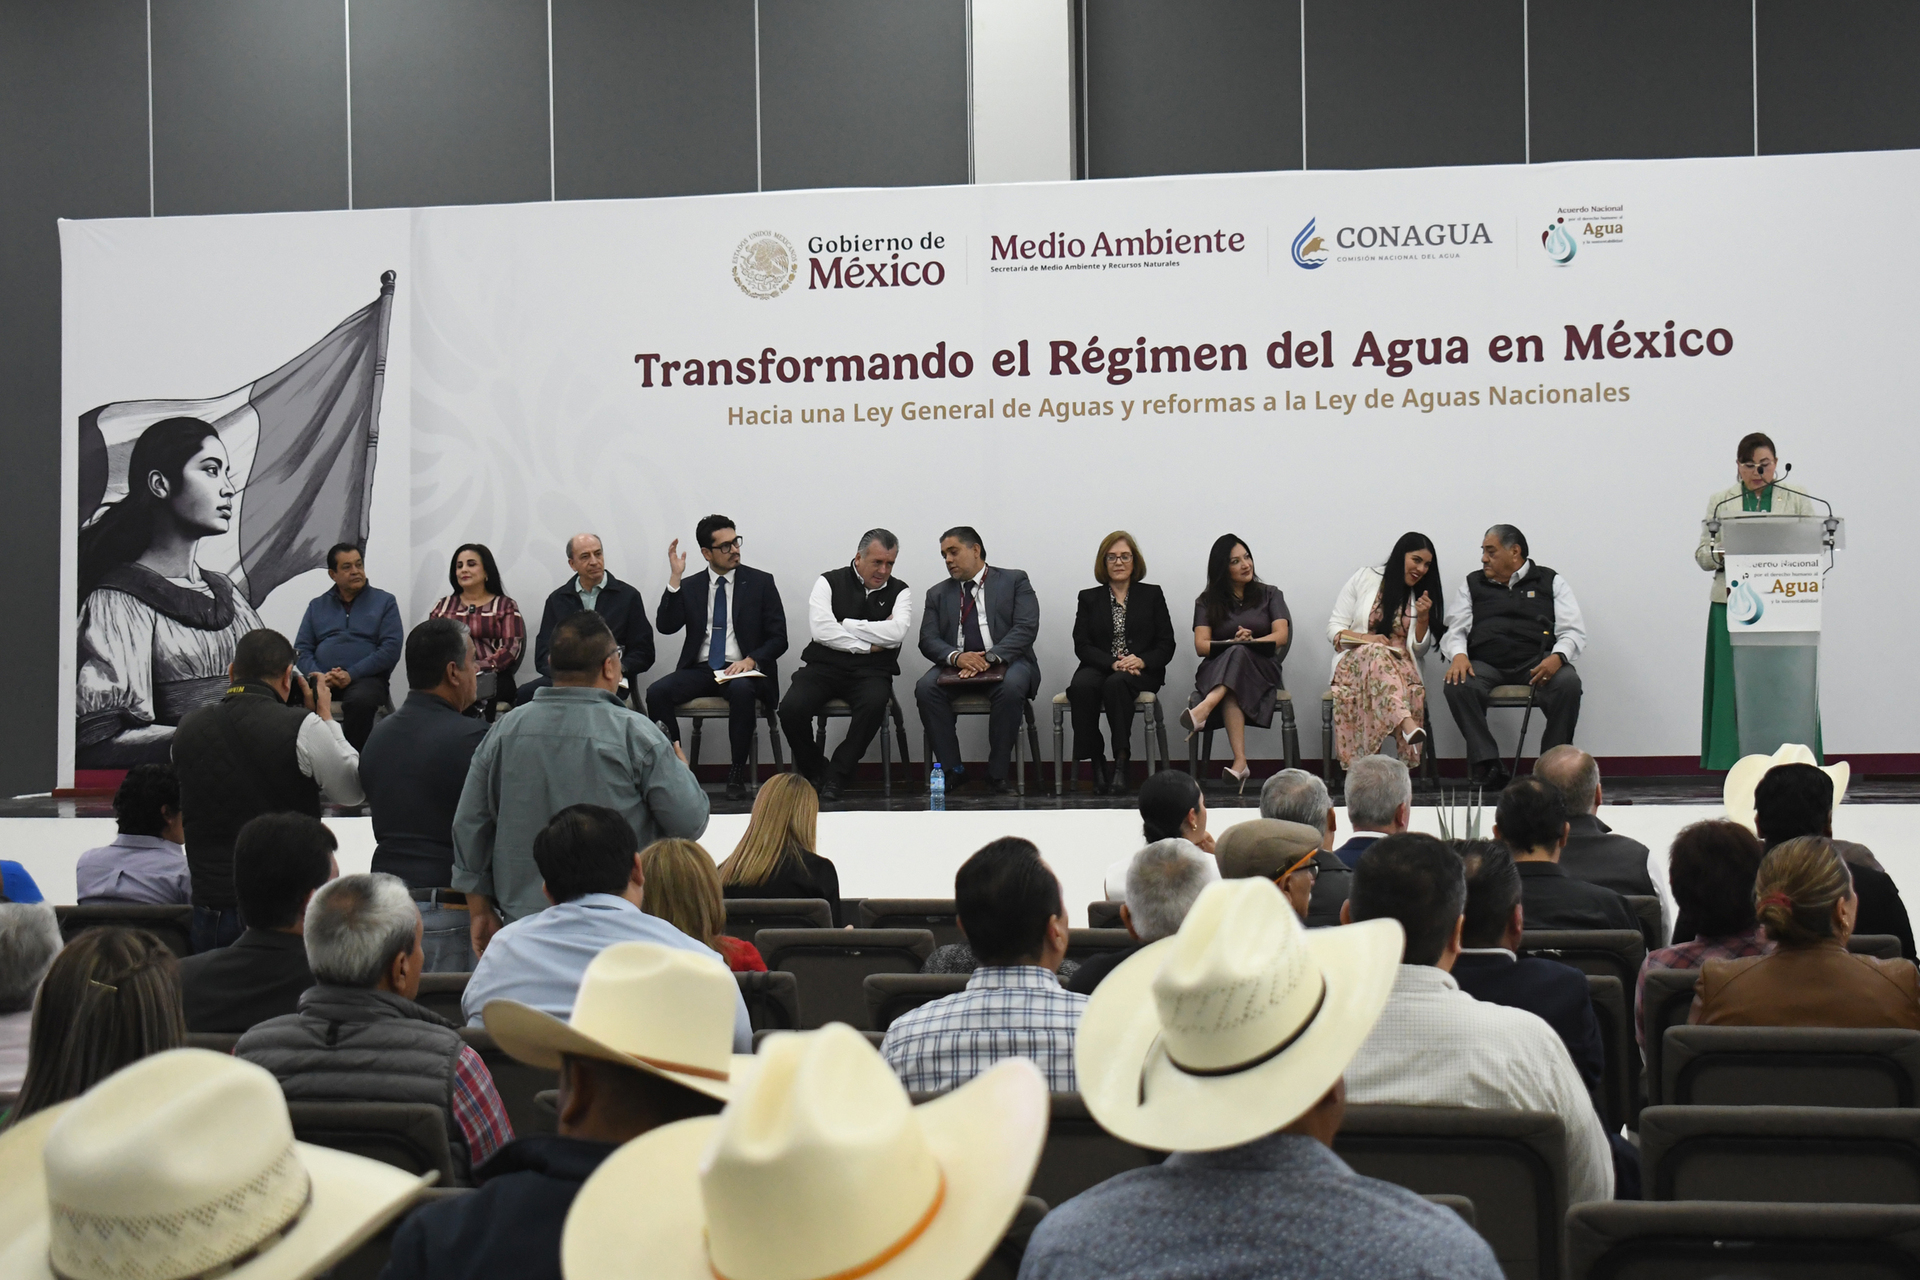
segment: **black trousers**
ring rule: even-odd
[[[884,732],[893,675],[886,670],[840,668],[811,663],[794,673],[779,708],[779,717],[797,772],[811,780],[822,781],[829,762],[816,743],[814,720],[826,703],[837,698],[846,700],[851,712],[847,734],[831,758],[832,778],[843,787],[849,784],[877,733]]]
[[[373,726],[377,712],[390,703],[389,674],[355,678],[343,689],[333,691],[333,699],[340,704],[343,733],[349,743],[357,751],[363,748]]]
[[[1028,703],[1037,688],[1037,667],[1024,659],[1007,665],[1003,681],[985,686],[990,702],[988,776],[996,782],[1009,777],[1012,756]],[[966,693],[964,688],[953,691],[936,683],[943,668],[933,666],[917,681],[915,695],[923,724],[932,739],[935,755],[949,779],[965,775],[957,733],[957,719],[951,705],[954,692]]]
[[[1488,699],[1497,684],[1528,684],[1530,667],[1504,672],[1488,663],[1472,660],[1470,677],[1458,684],[1443,684],[1446,700],[1465,741],[1470,763],[1474,765],[1500,760],[1500,753],[1487,724]],[[1582,692],[1581,679],[1572,664],[1564,664],[1558,672],[1534,693],[1537,704],[1545,711],[1546,723],[1539,751],[1572,742],[1579,714]]]
[[[714,681],[714,672],[708,667],[680,669],[656,680],[646,690],[645,701],[649,717],[666,725],[672,741],[680,741],[675,709],[681,704],[699,697],[724,696],[729,704],[729,732],[733,766],[745,766],[750,760],[755,730],[758,698],[766,678],[739,678],[722,684]]]
[[[1071,707],[1073,728],[1073,759],[1103,759],[1105,755],[1100,726],[1100,715],[1104,709],[1111,731],[1115,753],[1130,752],[1131,730],[1135,712],[1135,699],[1139,692],[1157,690],[1162,682],[1150,674],[1133,675],[1083,663],[1074,674],[1066,690]]]

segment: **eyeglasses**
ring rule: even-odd
[[[1105,559],[1108,563],[1116,563],[1133,561],[1134,557],[1131,552],[1110,552],[1106,554]]]
[[[1288,868],[1276,878],[1276,883],[1284,884],[1294,873],[1304,871],[1309,874],[1311,880],[1316,881],[1320,870],[1319,866],[1314,860],[1320,850],[1311,851]]]
[[[737,536],[730,541],[713,544],[710,549],[717,552],[731,552],[740,550],[744,543],[744,536]]]

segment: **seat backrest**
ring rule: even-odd
[[[1667,945],[1660,900],[1656,895],[1622,895],[1638,920],[1645,944],[1649,951]]]
[[[1920,1206],[1598,1201],[1576,1205],[1567,1216],[1566,1243],[1570,1280],[1688,1280],[1693,1277],[1759,1277],[1814,1280],[1885,1280],[1913,1276],[1920,1267]]]
[[[1018,1275],[1027,1245],[1034,1231],[1049,1211],[1049,1203],[1037,1195],[1027,1195],[1024,1199],[1007,1231],[988,1258],[974,1274],[974,1280],[1014,1280]]]
[[[55,910],[63,941],[69,942],[87,929],[97,927],[124,927],[149,932],[178,957],[184,958],[192,954],[191,937],[192,907],[187,905],[101,904],[97,905],[56,905]]]
[[[1686,1024],[1697,987],[1699,971],[1649,968],[1641,994],[1641,1051],[1644,1061],[1644,1086],[1648,1106],[1662,1103],[1664,1038],[1667,1028]]]
[[[1066,958],[1080,963],[1097,955],[1114,950],[1123,950],[1137,945],[1136,940],[1123,928],[1071,928],[1069,932]]]
[[[422,974],[415,1001],[457,1025],[466,1021],[461,1001],[471,975],[464,972],[430,972]]]
[[[1881,959],[1893,960],[1902,958],[1900,940],[1896,935],[1882,934],[1856,934],[1849,937],[1846,948],[1850,953],[1872,956]]]
[[[1523,933],[1520,950],[1522,955],[1538,955],[1576,967],[1587,973],[1617,977],[1628,990],[1633,987],[1647,951],[1644,936],[1637,930],[1530,930]]]
[[[1672,1105],[1754,1106],[1913,1107],[1920,1096],[1920,1030],[1695,1026],[1668,1028],[1663,1048],[1662,1102]]]
[[[926,929],[765,929],[753,939],[771,971],[791,972],[798,981],[801,1029],[814,1029],[838,1020],[860,1030],[870,1030],[863,979],[874,973],[916,974],[934,949],[933,934]]]
[[[733,898],[725,900],[726,918],[723,933],[749,942],[762,929],[788,929],[831,928],[833,924],[831,905],[824,899],[766,899]]]
[[[1843,1203],[1920,1203],[1920,1109],[1871,1109],[1810,1106],[1663,1106],[1644,1109],[1638,1131],[1643,1191],[1647,1199]]]
[[[861,900],[853,919],[857,927],[871,929],[926,929],[934,935],[936,947],[964,942],[965,938],[958,922],[956,902],[952,899],[892,899],[870,898]]]
[[[1454,1212],[1468,1227],[1476,1227],[1476,1212],[1472,1201],[1465,1196],[1438,1193],[1425,1195],[1423,1199]]]
[[[555,1114],[537,1104],[536,1097],[540,1092],[558,1088],[558,1072],[520,1062],[507,1054],[484,1029],[464,1026],[459,1029],[460,1036],[482,1059],[488,1068],[517,1137],[556,1132]]]
[[[1567,1205],[1567,1156],[1563,1125],[1557,1115],[1507,1110],[1386,1106],[1350,1106],[1333,1148],[1357,1173],[1395,1183],[1421,1194],[1465,1195],[1475,1205],[1478,1231],[1489,1243],[1509,1280],[1552,1280],[1560,1275],[1561,1224]]]
[[[239,1039],[243,1033],[223,1032],[189,1032],[186,1036],[186,1047],[202,1049],[231,1056]]]
[[[1633,1034],[1626,990],[1615,977],[1587,974],[1590,998],[1601,1030],[1603,1055],[1602,1099],[1605,1123],[1611,1132],[1624,1125],[1631,1127],[1632,1116],[1637,1113],[1640,1070],[1639,1055]]]
[[[794,974],[783,972],[745,972],[734,974],[748,1011],[750,1024],[754,1030],[798,1030],[800,1026],[798,982]]]
[[[1078,1093],[1056,1093],[1051,1095],[1048,1133],[1030,1190],[1049,1204],[1059,1204],[1120,1173],[1164,1161],[1165,1153],[1135,1146],[1105,1131],[1092,1117]]]
[[[454,1178],[454,1165],[448,1138],[446,1113],[431,1103],[298,1101],[287,1103],[294,1134],[299,1141],[355,1154],[400,1168],[414,1174],[437,1173],[442,1184]]]
[[[897,1018],[913,1009],[965,989],[969,974],[922,974],[889,973],[868,975],[864,980],[863,987],[868,1013],[868,1026],[872,1031],[885,1032]]]
[[[1103,900],[1089,903],[1087,909],[1088,927],[1094,929],[1108,929],[1123,928],[1119,909],[1124,904],[1118,901]]]
[[[401,1225],[414,1213],[428,1206],[443,1201],[473,1194],[473,1189],[462,1187],[449,1188],[435,1186],[418,1191],[408,1210],[395,1217],[325,1273],[332,1280],[378,1280],[390,1260],[393,1241]]]

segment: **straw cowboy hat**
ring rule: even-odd
[[[331,1267],[403,1210],[432,1176],[420,1179],[373,1160],[295,1141],[281,1087],[267,1070],[227,1055],[182,1048],[143,1059],[114,1074],[76,1100],[31,1116],[0,1137],[0,1275],[15,1280],[125,1280],[134,1277],[175,1280],[212,1274],[227,1280],[303,1280]]]
[[[1026,1194],[1048,1126],[1048,1094],[1040,1071],[1027,1059],[1007,1059],[950,1093],[915,1108],[894,1073],[862,1035],[839,1023],[816,1031],[772,1036],[763,1044],[760,1063],[722,1114],[662,1126],[618,1149],[583,1185],[566,1220],[561,1267],[569,1280],[646,1275],[652,1280],[967,1280],[1001,1240]]]
[[[752,1063],[752,1057],[732,1055],[737,982],[720,962],[685,950],[636,941],[616,944],[601,951],[586,968],[568,1022],[516,1001],[490,1000],[481,1012],[486,1028],[505,1053],[535,1067],[559,1069],[563,1054],[600,1059],[649,1073],[723,1101],[732,1097],[736,1067]]]
[[[1729,769],[1723,785],[1723,801],[1729,819],[1752,831],[1756,829],[1755,791],[1769,769],[1785,764],[1810,764],[1821,768],[1832,780],[1834,788],[1833,804],[1837,807],[1844,798],[1850,778],[1850,765],[1845,760],[1831,766],[1822,766],[1809,748],[1799,744],[1783,744],[1771,756],[1756,754],[1743,757]]]
[[[1216,840],[1215,854],[1222,878],[1230,879],[1254,876],[1274,879],[1320,848],[1322,833],[1305,824],[1280,819],[1252,819],[1230,826]]]
[[[1310,1109],[1336,1083],[1385,1008],[1403,952],[1404,934],[1397,920],[1385,919],[1307,931],[1272,880],[1246,877],[1212,883],[1199,895],[1177,934],[1147,946],[1112,971],[1096,989],[1082,1015],[1076,1037],[1076,1070],[1085,1103],[1102,1128],[1133,1144],[1165,1151],[1210,1151],[1236,1146],[1282,1129]]]

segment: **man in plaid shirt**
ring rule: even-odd
[[[1076,1028],[1088,997],[1063,989],[1057,975],[1067,950],[1068,926],[1060,884],[1031,841],[1007,836],[986,845],[969,858],[955,876],[959,922],[981,966],[972,972],[967,989],[904,1014],[888,1030],[880,1051],[911,1092],[946,1092],[965,1083],[1005,1057],[1027,1057],[1039,1066],[1053,1092],[1075,1092],[1074,1049]]]

